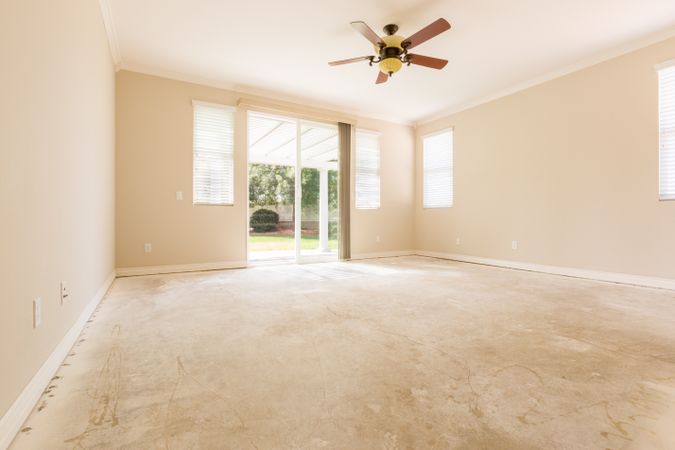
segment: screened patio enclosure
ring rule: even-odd
[[[315,122],[280,116],[249,112],[248,119],[249,205],[249,260],[276,259],[304,260],[337,258],[338,214],[338,130],[335,124]]]

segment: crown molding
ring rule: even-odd
[[[388,116],[384,116],[357,109],[347,109],[339,107],[329,103],[325,103],[315,99],[304,98],[289,96],[254,87],[248,86],[235,85],[235,91],[241,94],[260,97],[286,103],[293,103],[297,105],[305,106],[330,112],[353,118],[356,123],[361,119],[376,120],[389,123],[411,127],[414,125],[414,121],[408,121]]]
[[[409,120],[369,113],[368,111],[348,109],[314,99],[297,97],[278,93],[257,87],[239,85],[233,82],[213,79],[196,75],[186,74],[129,62],[123,62],[120,54],[118,38],[113,18],[110,0],[99,0],[101,12],[109,42],[110,50],[116,71],[124,70],[231,91],[244,95],[260,96],[268,99],[323,109],[356,118],[368,119],[417,128],[458,113],[514,94],[570,74],[675,37],[675,28],[668,29],[594,55],[578,62],[540,76],[515,84],[511,86],[451,107],[446,108],[417,120]]]
[[[415,122],[415,127],[419,127],[461,112],[493,101],[528,89],[570,74],[650,46],[664,41],[675,36],[675,29],[669,29],[664,31],[652,34],[645,38],[631,42],[625,45],[614,47],[610,50],[602,52],[573,64],[549,73],[514,85],[508,88],[497,91],[450,108],[444,109]]]
[[[241,95],[262,98],[273,101],[291,104],[308,108],[321,110],[351,118],[350,122],[358,123],[359,119],[374,120],[411,127],[415,126],[413,121],[398,120],[394,118],[370,114],[360,110],[349,110],[313,99],[296,97],[289,95],[285,95],[253,87],[239,85],[233,82],[221,81],[199,76],[155,68],[141,64],[126,61],[121,63],[118,69],[178,81],[231,91]]]
[[[217,80],[206,77],[186,74],[181,72],[177,72],[155,68],[143,64],[126,61],[121,63],[119,69],[131,72],[177,81],[225,90],[235,91],[235,84],[227,81]]]
[[[121,56],[119,48],[119,43],[113,17],[112,11],[109,0],[99,0],[99,4],[104,25],[108,39],[112,60],[116,71],[120,70],[121,62]]]
[[[342,122],[355,126],[357,121],[352,115],[344,115],[336,111],[319,108],[305,104],[274,100],[269,97],[257,96],[241,96],[237,102],[237,106],[247,110],[256,111],[262,113],[268,113],[274,115],[282,115],[288,117],[304,120],[330,123],[332,124]]]

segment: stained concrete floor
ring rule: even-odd
[[[480,449],[675,448],[675,292],[634,287],[417,257],[404,257],[361,262],[258,267],[252,269],[118,279],[13,444],[12,449],[94,448],[163,449],[211,448],[304,449]]]

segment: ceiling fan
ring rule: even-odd
[[[450,25],[445,19],[440,18],[409,37],[405,38],[395,34],[398,30],[398,26],[394,24],[388,24],[383,29],[385,35],[380,37],[364,22],[360,21],[350,22],[353,27],[374,45],[376,55],[363,56],[349,59],[329,62],[328,64],[332,66],[362,61],[369,61],[369,65],[378,64],[380,71],[376,80],[376,84],[385,83],[387,79],[400,70],[403,64],[414,64],[440,70],[447,64],[447,60],[416,54],[408,53],[409,50],[449,29]]]

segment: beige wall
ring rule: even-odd
[[[236,113],[235,154],[235,206],[196,206],[192,204],[192,99],[236,106],[241,95],[230,91],[121,70],[117,75],[117,159],[117,199],[116,232],[117,268],[212,263],[235,264],[246,262],[247,204],[246,110],[260,108],[320,119],[335,118],[352,122],[357,126],[382,132],[382,207],[375,211],[352,210],[352,254],[410,250],[413,244],[414,200],[414,133],[411,127],[357,117],[346,117],[339,113],[258,98],[246,97]],[[144,253],[144,243],[152,243],[152,253]],[[176,191],[183,191],[184,200],[176,201]],[[379,233],[380,243],[375,242]]]
[[[116,119],[117,123],[116,182],[117,189],[116,240],[117,268],[186,264],[245,260],[246,240],[246,178],[240,175],[246,173],[245,154],[241,151],[243,124],[241,113],[236,115],[235,156],[235,206],[197,206],[192,204],[192,128],[193,116],[192,99],[232,105],[236,103],[236,96],[230,92],[121,70],[117,73],[116,90]],[[144,243],[152,243],[152,253],[144,253]],[[184,201],[176,201],[176,191],[183,191]]]
[[[661,277],[675,277],[675,202],[658,202],[657,77],[653,65],[675,57],[675,38],[664,42],[425,125],[418,128],[417,159],[416,248],[423,250],[586,269]],[[421,135],[454,126],[455,146],[455,204],[451,209],[427,210],[421,208]],[[511,240],[519,241],[519,250],[511,250]]]
[[[3,212],[0,227],[0,284],[2,291],[0,302],[0,417],[4,414],[48,357],[114,269],[114,73],[98,2],[79,0],[60,2],[32,0],[10,0],[2,2],[0,17],[0,128],[0,204]],[[42,325],[35,330],[32,325],[32,300],[42,297]],[[62,279],[70,286],[70,297],[64,305],[60,305],[59,286]]]
[[[352,199],[351,224],[352,256],[376,254],[412,250],[414,249],[414,162],[414,132],[413,128],[369,119],[359,119],[356,127],[381,132],[380,139],[381,166],[380,183],[380,208],[371,210],[355,209],[355,177],[352,175]],[[353,152],[352,157],[352,174],[355,173],[355,156]]]

